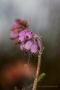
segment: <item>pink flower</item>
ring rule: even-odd
[[[18,33],[19,32],[15,33],[12,31],[10,35],[11,40],[12,39],[14,39],[18,38]]]
[[[30,50],[30,49],[32,45],[32,41],[30,40],[26,42],[24,46],[24,48],[26,51]]]
[[[33,44],[32,44],[31,48],[30,52],[31,50],[31,54],[33,54],[33,55],[37,53],[38,49],[38,45],[35,43]]]
[[[21,43],[20,46],[20,50],[22,50],[23,52],[24,48],[24,43]]]
[[[23,30],[19,33],[19,40],[20,42],[24,42],[25,40],[25,35],[27,31],[27,29]]]
[[[32,32],[30,31],[28,31],[25,35],[26,40],[28,40],[32,38],[33,36]]]
[[[14,30],[20,27],[18,24],[14,24],[13,26],[12,24],[11,30]]]

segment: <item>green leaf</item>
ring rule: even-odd
[[[42,73],[38,78],[38,82],[39,82],[43,79],[46,74],[44,73]]]

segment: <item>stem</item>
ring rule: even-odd
[[[28,65],[29,67],[30,59],[30,54],[29,52],[28,59]]]
[[[31,90],[36,90],[37,86],[38,78],[41,65],[41,56],[42,52],[41,54],[39,50],[38,61],[37,68],[36,75],[33,86],[33,89]]]

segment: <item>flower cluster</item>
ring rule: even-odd
[[[42,45],[41,40],[38,35],[34,34],[32,30],[29,29],[27,21],[22,21],[24,20],[17,19],[16,21],[16,25],[15,23],[11,28],[10,38],[15,41],[13,42],[16,44],[20,44],[20,50],[27,52],[29,52],[33,55],[37,54],[38,50],[42,49]]]

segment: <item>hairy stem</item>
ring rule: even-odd
[[[33,88],[32,90],[36,90],[37,86],[38,78],[41,65],[41,53],[39,52],[38,58],[38,62],[37,67],[36,76],[34,81]]]

